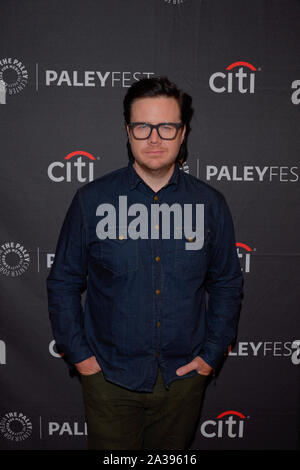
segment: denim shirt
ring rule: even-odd
[[[166,185],[156,192],[151,189],[136,172],[130,160],[128,166],[114,171],[80,187],[75,194],[66,215],[57,243],[55,257],[47,282],[49,312],[53,333],[58,349],[63,352],[70,365],[95,355],[106,380],[131,390],[153,392],[159,365],[161,370],[165,387],[169,389],[171,382],[195,375],[197,371],[193,370],[182,376],[176,376],[176,370],[199,356],[215,369],[220,364],[229,346],[235,338],[242,295],[243,278],[235,244],[234,228],[230,211],[223,195],[206,183],[182,171],[176,162],[173,174]],[[161,235],[160,224],[152,229],[159,231],[159,237],[153,236],[149,227],[148,238],[119,237],[120,223],[116,216],[116,238],[100,239],[96,229],[100,219],[98,206],[104,204],[111,204],[119,216],[119,196],[127,196],[127,208],[135,204],[143,204],[148,210],[150,222],[152,204],[181,204],[204,205],[203,246],[197,250],[186,249],[186,243],[192,243],[193,239],[176,238],[171,228],[169,239]],[[136,218],[128,215],[128,223]],[[86,292],[84,306],[81,297]]]

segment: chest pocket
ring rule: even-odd
[[[183,235],[182,239],[177,239],[176,242],[175,261],[174,266],[175,270],[182,274],[184,272],[185,276],[199,277],[204,276],[207,270],[210,241],[210,230],[205,228],[203,248],[199,249],[189,249],[185,247],[190,244],[196,246],[196,238],[187,238]]]
[[[138,270],[138,240],[120,238],[118,236],[114,239],[107,238],[103,240],[99,240],[97,243],[96,254],[98,260],[103,267],[115,274],[122,275]]]

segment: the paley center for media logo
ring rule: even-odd
[[[13,411],[5,414],[4,416],[0,417],[0,433],[5,439],[16,442],[21,442],[27,439],[31,436],[32,432],[32,424],[29,418],[22,412]]]
[[[7,97],[20,93],[24,89],[28,82],[28,72],[25,66],[22,61],[17,58],[13,58],[9,57],[0,59],[0,104],[7,104]]]
[[[19,242],[10,241],[3,243],[0,247],[0,274],[7,276],[16,277],[21,275],[28,269],[30,262],[30,255],[26,248]]]

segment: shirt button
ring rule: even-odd
[[[158,350],[155,354],[156,357],[159,357],[159,353]]]
[[[155,291],[157,295],[159,295],[161,291],[158,289]]]
[[[157,327],[160,327],[160,321],[157,322]]]
[[[159,199],[158,195],[155,195],[154,198],[154,200],[158,200]]]
[[[158,263],[160,261],[160,257],[158,256],[156,256],[155,259]]]

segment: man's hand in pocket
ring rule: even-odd
[[[78,371],[81,375],[91,375],[101,371],[101,368],[98,363],[95,356],[92,356],[78,363],[75,363],[75,366]]]

